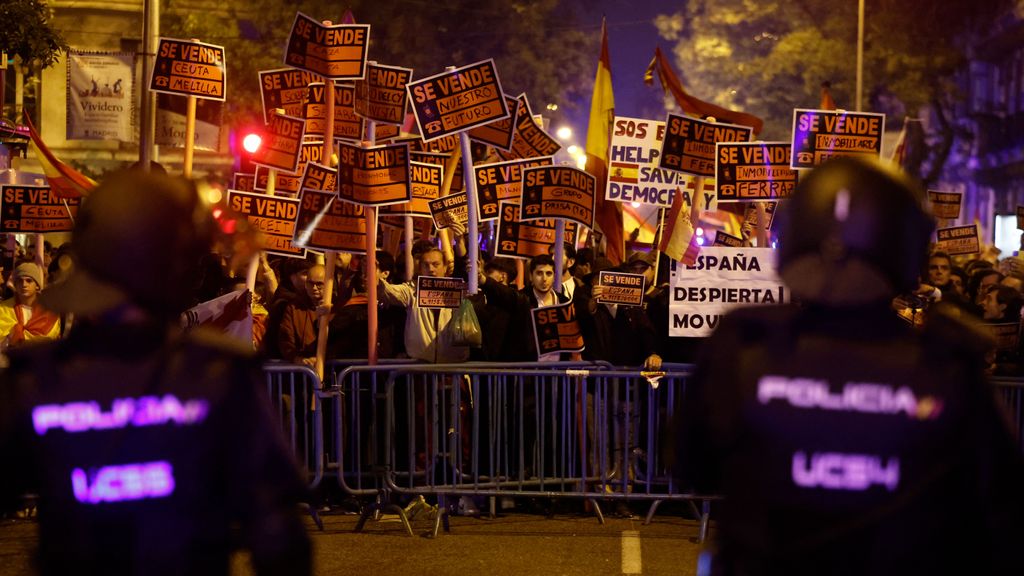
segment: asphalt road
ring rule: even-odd
[[[411,522],[415,536],[407,536],[397,517],[384,516],[382,520],[368,522],[362,533],[352,533],[358,517],[352,514],[330,513],[323,515],[324,531],[320,532],[308,521],[315,552],[316,573],[322,575],[349,574],[423,574],[464,576],[468,574],[511,575],[571,575],[636,574],[686,576],[694,574],[700,547],[695,541],[699,529],[696,522],[671,511],[655,516],[650,525],[643,525],[642,518],[607,517],[603,525],[592,515],[567,511],[549,517],[541,514],[509,513],[495,518],[451,517],[451,531],[429,539],[434,522],[425,514],[420,514]],[[4,520],[0,525],[0,576],[30,574],[36,527],[32,520]],[[233,575],[251,575],[244,555],[235,558]]]

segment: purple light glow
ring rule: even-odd
[[[87,472],[80,468],[73,468],[71,476],[72,490],[77,501],[88,504],[142,500],[167,497],[174,492],[175,484],[172,465],[164,460],[145,463],[107,466]]]
[[[161,425],[171,422],[180,425],[192,425],[203,421],[208,414],[209,406],[207,400],[195,399],[182,402],[173,395],[167,394],[162,397],[146,396],[139,398],[122,398],[113,400],[109,411],[104,412],[99,403],[94,401],[42,405],[34,408],[32,414],[35,431],[41,437],[50,429],[59,428],[70,433],[124,428],[129,426],[138,427]]]

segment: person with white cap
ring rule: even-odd
[[[43,307],[39,301],[39,296],[43,283],[42,273],[37,264],[30,262],[23,262],[16,267],[12,275],[12,282],[15,288],[14,296],[0,303],[0,351],[34,340],[54,339],[59,337],[60,331],[59,317]]]
[[[125,171],[107,177],[80,206],[72,237],[74,268],[66,280],[43,293],[44,304],[55,312],[76,314],[67,338],[10,351],[10,368],[0,376],[0,461],[11,464],[0,477],[0,507],[13,509],[23,493],[38,494],[39,536],[38,568],[42,574],[222,575],[230,573],[230,555],[239,544],[250,552],[255,574],[310,574],[311,564],[308,536],[296,512],[306,492],[274,417],[252,348],[201,328],[183,334],[178,317],[191,301],[196,270],[220,229],[190,181],[161,175]]]

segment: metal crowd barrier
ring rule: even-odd
[[[681,399],[688,372],[673,372],[653,383],[635,371],[616,371],[606,364],[537,364],[493,364],[354,366],[344,369],[335,380],[334,400],[339,420],[335,422],[336,461],[342,463],[338,479],[343,489],[353,495],[377,497],[379,506],[394,510],[406,522],[402,509],[390,505],[392,495],[436,495],[439,505],[433,533],[443,524],[447,530],[446,499],[459,496],[570,498],[589,500],[602,523],[600,501],[649,501],[648,523],[662,500],[689,501],[701,522],[701,538],[706,535],[709,506],[716,496],[687,493],[677,486],[669,469],[663,437]]]
[[[669,424],[680,409],[693,366],[666,364],[662,376],[650,379],[635,369],[617,369],[605,363],[450,364],[435,365],[389,360],[372,367],[359,360],[339,360],[328,363],[324,390],[314,371],[304,366],[270,363],[265,366],[268,389],[292,450],[305,469],[311,488],[319,485],[325,475],[334,477],[344,491],[356,497],[373,499],[356,528],[361,529],[371,512],[396,512],[411,536],[412,530],[405,510],[396,504],[396,495],[424,504],[423,496],[436,496],[438,504],[433,533],[448,527],[447,500],[466,496],[498,497],[573,498],[590,501],[600,522],[602,501],[642,501],[650,504],[644,523],[649,523],[662,501],[687,501],[700,521],[700,540],[706,537],[711,503],[719,496],[690,493],[676,483],[669,462]],[[993,380],[1024,450],[1024,379],[999,378]]]
[[[324,436],[321,383],[315,371],[306,366],[287,363],[267,362],[263,366],[267,390],[275,413],[280,416],[281,427],[287,442],[306,476],[310,488],[315,489],[324,477]]]

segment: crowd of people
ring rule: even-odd
[[[413,246],[413,274],[407,274],[393,254],[381,249],[376,254],[378,301],[376,352],[378,358],[404,358],[435,363],[472,361],[529,362],[576,358],[658,370],[664,357],[683,364],[694,360],[702,338],[668,338],[669,300],[665,256],[659,266],[655,252],[635,251],[618,267],[590,247],[581,248],[565,243],[560,288],[555,289],[553,254],[540,254],[518,268],[514,259],[502,257],[484,258],[479,265],[479,294],[469,296],[483,333],[482,347],[472,348],[456,345],[447,329],[455,310],[420,308],[416,302],[416,276],[468,277],[464,236],[455,238],[454,251],[446,256],[437,239],[416,241]],[[367,295],[363,255],[337,253],[331,309],[324,308],[326,279],[323,256],[311,253],[306,259],[261,255],[252,302],[254,347],[263,358],[314,366],[319,322],[325,317],[329,323],[326,358],[355,360],[368,358]],[[893,299],[893,310],[909,322],[923,324],[930,308],[940,303],[987,325],[1000,326],[997,349],[990,355],[990,372],[1001,375],[1019,375],[1023,368],[1018,331],[1008,326],[1019,325],[1024,301],[1024,259],[1016,255],[1002,256],[995,247],[986,247],[979,255],[955,256],[936,250],[931,252],[918,289]],[[10,272],[5,274],[0,305],[0,350],[37,339],[60,338],[73,319],[50,313],[35,300],[46,285],[61,281],[70,269],[69,244],[54,248],[46,241],[41,268],[33,245],[23,252],[18,244]],[[572,301],[586,346],[579,355],[537,353],[530,310]],[[205,257],[194,281],[193,305],[245,287],[244,271],[232,272],[223,258],[213,252]],[[597,281],[600,271],[621,271],[645,276],[642,305],[633,307],[598,302],[604,289]]]

